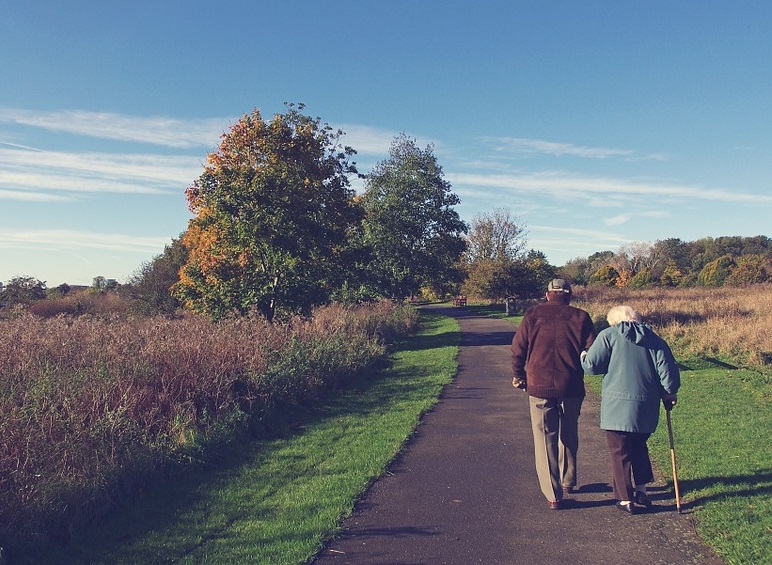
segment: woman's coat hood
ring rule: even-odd
[[[655,335],[652,329],[646,323],[630,321],[624,321],[613,326],[625,339],[633,343],[646,347],[652,347],[655,343]]]

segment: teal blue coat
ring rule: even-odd
[[[653,434],[658,424],[660,400],[663,394],[676,394],[680,386],[680,375],[678,365],[668,345],[646,324],[639,322],[621,322],[600,332],[582,360],[583,369],[590,374],[603,374],[600,428],[606,430]]]

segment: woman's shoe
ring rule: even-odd
[[[643,506],[647,508],[651,508],[653,504],[651,500],[645,492],[636,491],[635,496],[635,502],[639,505]]]
[[[632,502],[627,502],[625,503],[621,502],[617,502],[616,504],[616,508],[620,510],[629,514],[635,514],[636,510]]]

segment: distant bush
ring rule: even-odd
[[[652,285],[652,281],[651,272],[649,268],[644,268],[630,278],[626,286],[633,288],[645,288]]]
[[[612,287],[617,286],[617,281],[619,277],[619,273],[612,265],[605,265],[592,274],[589,280],[589,285],[594,286],[603,286]]]
[[[732,256],[728,255],[724,255],[708,263],[703,267],[698,276],[698,283],[703,286],[717,287],[723,285],[729,276],[736,264]]]
[[[731,271],[725,282],[727,285],[734,286],[754,285],[769,281],[769,270],[772,265],[772,259],[762,255],[744,255],[737,258],[735,266]]]
[[[0,539],[6,548],[44,539],[66,540],[75,531],[133,493],[154,476],[202,457],[210,447],[259,429],[282,403],[302,402],[357,375],[385,353],[386,343],[415,329],[416,313],[408,307],[385,302],[354,308],[331,306],[319,309],[311,319],[294,318],[286,323],[269,324],[261,317],[242,317],[214,323],[201,317],[188,316],[183,319],[79,316],[36,317],[28,313],[0,322],[0,508]]]

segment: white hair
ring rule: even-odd
[[[619,305],[610,309],[607,315],[607,322],[612,326],[623,321],[640,321],[639,314],[632,308],[626,305]]]

